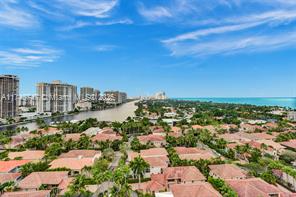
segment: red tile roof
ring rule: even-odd
[[[64,136],[64,140],[67,141],[71,141],[69,140],[75,141],[79,141],[79,140],[81,136],[81,134],[79,133],[73,133],[71,134],[67,134]]]
[[[68,178],[68,172],[66,171],[54,171],[52,172],[34,172],[30,174],[22,180],[19,182],[18,186],[23,189],[39,189],[39,188],[42,184],[51,185],[59,185],[62,181],[64,179]]]
[[[21,176],[21,173],[0,173],[0,184],[4,184],[3,183],[16,180],[17,178]]]
[[[225,179],[231,179],[242,178],[246,178],[247,173],[246,172],[235,165],[231,164],[222,164],[220,165],[209,165],[210,171],[212,173],[220,178]]]
[[[39,190],[37,191],[24,191],[10,192],[6,192],[0,197],[50,197],[50,192],[52,191],[48,190]]]
[[[157,156],[167,156],[168,154],[165,148],[149,148],[151,149],[142,150],[141,149],[140,154],[142,157]]]
[[[30,162],[29,160],[10,160],[8,161],[0,161],[0,173],[3,172],[9,172],[14,169],[23,165]]]
[[[173,194],[174,197],[222,197],[222,195],[217,192],[209,183],[205,182],[197,182],[199,183],[187,184],[176,184],[171,186],[171,190]]]
[[[81,170],[85,167],[88,166],[92,166],[94,162],[94,159],[92,158],[60,158],[53,160],[50,164],[50,169],[61,168],[67,168],[72,170],[76,170],[80,171]]]
[[[44,157],[45,153],[45,151],[39,150],[25,150],[27,151],[15,152],[10,152],[9,151],[8,158],[13,159],[18,158],[16,157],[20,157],[24,160],[40,160]]]
[[[292,139],[294,140],[285,141],[287,142],[282,142],[281,145],[282,145],[289,148],[296,149],[296,139]]]
[[[178,147],[177,147],[175,147],[176,153],[179,155],[180,159],[185,160],[193,160],[206,159],[210,159],[215,157],[215,155],[209,150],[197,148]]]
[[[79,158],[77,157],[84,158],[92,158],[96,156],[96,155],[100,155],[101,153],[100,151],[94,150],[70,150],[69,152],[61,154],[59,157],[60,158]]]
[[[275,194],[282,195],[282,193],[280,189],[279,189],[275,186],[267,183],[261,179],[257,178],[249,178],[251,179],[233,180],[226,180],[226,181],[229,185],[232,188],[238,193],[239,197],[252,197],[256,196],[265,197],[270,197],[270,194]]]
[[[196,167],[192,166],[181,166],[179,167],[171,167],[164,169],[163,173],[164,177],[165,180],[172,179],[179,179],[182,181],[203,181],[207,179],[203,176],[203,175]]]
[[[151,166],[149,167],[152,167],[167,168],[168,166],[169,160],[167,156],[160,156],[158,157],[146,157],[142,158]]]
[[[115,134],[108,134],[100,133],[98,134],[93,137],[92,136],[92,141],[96,142],[95,141],[101,142],[99,141],[110,141],[121,140],[122,138],[123,137]]]
[[[146,143],[150,141],[151,142],[160,142],[165,141],[165,137],[160,135],[155,135],[149,134],[151,135],[147,135],[139,136],[137,137],[141,143]]]

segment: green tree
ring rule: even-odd
[[[143,177],[146,170],[149,169],[149,164],[141,157],[139,156],[134,159],[134,160],[130,162],[130,167],[133,172],[134,175],[138,177],[139,183],[140,185],[141,181],[142,176]]]

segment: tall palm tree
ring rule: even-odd
[[[139,156],[134,159],[134,160],[130,162],[130,167],[133,172],[133,174],[137,176],[139,180],[139,186],[141,182],[141,179],[144,175],[145,171],[150,167],[149,164],[141,157]]]

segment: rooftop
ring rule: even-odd
[[[9,159],[22,158],[24,160],[40,160],[44,157],[45,151],[39,150],[25,150],[27,151],[15,152],[10,152],[8,153],[8,157]]]

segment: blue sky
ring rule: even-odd
[[[47,82],[57,79],[79,86],[90,86],[103,90],[119,90],[126,91],[130,95],[148,95],[164,89],[170,97],[257,97],[296,96],[296,0],[290,0],[106,0],[0,0],[0,73],[18,74],[21,80],[21,94],[35,94],[35,83],[40,82]]]

